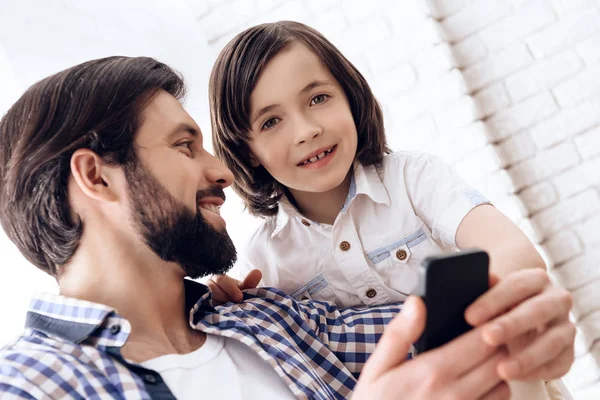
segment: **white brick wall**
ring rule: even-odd
[[[581,155],[584,159],[588,159],[594,156],[600,155],[600,126],[598,126],[574,138],[578,150]]]
[[[467,86],[470,90],[474,91],[503,78],[513,72],[517,71],[530,64],[532,60],[531,55],[527,48],[524,44],[519,43],[495,53],[491,53],[492,57],[465,68],[464,75]]]
[[[591,34],[600,30],[600,11],[597,4],[590,8],[586,8],[572,12],[560,17],[557,23],[550,26],[539,32],[535,33],[526,39],[529,48],[536,59],[550,55],[563,48],[569,47],[590,36]]]
[[[452,39],[455,64],[461,68],[466,83],[489,130],[489,134],[520,198],[530,214],[532,223],[557,282],[574,291],[576,299],[575,315],[582,333],[578,340],[587,344],[566,380],[578,398],[600,398],[599,346],[592,347],[600,338],[600,300],[596,286],[600,280],[598,264],[600,254],[596,249],[600,243],[600,32],[600,2],[588,0],[523,0],[505,1],[502,7],[490,0],[461,3],[451,9],[452,16],[444,20],[443,13],[438,16],[441,25],[453,28],[447,37]],[[498,11],[495,19],[481,11],[483,3]],[[468,27],[456,28],[452,22],[458,15]]]
[[[491,137],[495,140],[501,140],[532,126],[537,123],[544,120],[557,112],[558,108],[551,94],[545,92],[541,92],[517,104],[515,104],[498,112],[485,121],[489,128]]]
[[[383,105],[389,141],[393,149],[422,150],[438,154],[456,167],[464,178],[482,190],[538,244],[557,282],[576,292],[576,314],[581,333],[577,340],[578,360],[565,380],[578,398],[600,398],[599,346],[591,347],[600,336],[600,311],[600,297],[591,289],[600,275],[595,271],[599,254],[592,249],[600,243],[600,48],[600,3],[590,0],[426,0],[403,1],[381,0],[371,2],[336,0],[321,1],[292,0],[286,13],[274,7],[243,22],[227,16],[232,0],[221,0],[208,12],[209,23],[216,23],[220,29],[206,32],[215,54],[231,36],[222,32],[237,32],[251,25],[278,18],[299,20],[322,30],[363,72]],[[198,14],[198,24],[203,25],[205,17]]]
[[[600,101],[588,101],[571,108],[562,109],[559,114],[540,123],[531,129],[531,133],[534,141],[538,147],[543,149],[561,142],[583,131],[600,123]]]
[[[505,84],[512,100],[517,102],[551,86],[576,72],[581,68],[583,63],[573,50],[568,50],[559,54],[537,62],[531,66],[524,69],[512,75],[506,79]]]
[[[511,10],[511,6],[508,1],[498,0],[472,2],[469,6],[462,8],[457,12],[444,19],[442,23],[444,38],[450,42],[455,42],[468,36],[504,17],[510,14]]]

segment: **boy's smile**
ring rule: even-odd
[[[347,177],[355,157],[357,146],[357,132],[346,94],[339,83],[316,54],[299,42],[295,42],[275,56],[265,67],[250,97],[251,139],[249,143],[255,166],[262,165],[277,181],[286,186],[295,197],[301,192],[320,193],[345,189],[342,184]]]

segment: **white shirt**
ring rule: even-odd
[[[252,350],[247,346],[237,340],[208,334],[204,345],[197,350],[187,354],[174,354],[162,356],[142,363],[143,367],[157,371],[178,400],[216,399],[225,399],[229,400],[248,399],[274,400],[295,398],[291,391],[273,369]]]
[[[355,162],[348,198],[333,225],[318,224],[305,218],[286,200],[280,201],[278,214],[266,220],[251,238],[245,258],[238,266],[242,276],[255,267],[263,272],[262,285],[280,288],[298,299],[313,299],[331,301],[342,307],[384,304],[403,300],[416,289],[418,282],[418,269],[421,262],[427,256],[456,249],[456,232],[463,218],[475,207],[490,202],[468,185],[437,157],[425,154],[398,152],[384,157],[381,167],[365,167]]]

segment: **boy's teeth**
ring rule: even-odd
[[[333,151],[333,148],[331,148],[321,153],[316,156],[309,159],[302,163],[302,165],[306,165],[306,164],[315,162],[329,154]]]

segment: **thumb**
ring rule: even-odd
[[[490,272],[489,275],[489,288],[491,288],[495,286],[500,280],[499,276],[495,274]]]
[[[416,342],[423,332],[425,325],[426,310],[423,301],[418,297],[414,296],[410,296],[403,305],[401,313],[390,322],[380,340],[373,354],[370,356],[361,373],[361,378],[372,381],[378,378],[391,369],[397,367],[405,361],[412,343]]]
[[[260,270],[256,269],[250,271],[243,281],[239,286],[241,290],[253,288],[257,287],[257,286],[262,278],[262,274]]]

